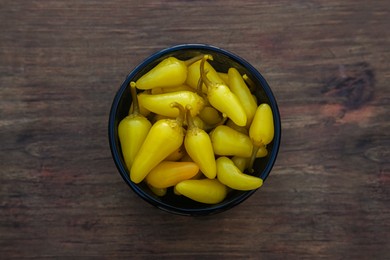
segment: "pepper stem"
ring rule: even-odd
[[[133,105],[132,109],[130,108],[129,114],[131,114],[131,113],[136,115],[140,114],[140,112],[138,100],[136,87],[136,83],[133,81],[131,81],[130,84],[130,88],[131,94]]]
[[[203,81],[202,77],[199,77],[199,79],[197,85],[196,92],[199,96],[203,97],[206,102],[208,103],[208,100],[206,95],[203,91]],[[208,70],[204,70],[206,71],[203,73],[207,74],[208,72]]]
[[[204,83],[205,83],[208,88],[213,85],[213,82],[207,78],[207,74],[208,72],[209,71],[205,70],[205,65],[204,67],[205,62],[209,59],[209,55],[204,55],[204,56],[201,61],[200,66],[200,77]]]
[[[187,105],[186,108],[186,116],[187,124],[189,129],[192,129],[198,127],[195,124],[194,120],[191,114],[191,109],[193,108],[189,105]]]
[[[205,55],[201,54],[203,55],[199,55],[184,61],[183,61],[186,66],[189,66],[197,61],[201,60]]]
[[[254,162],[256,158],[257,153],[260,148],[260,146],[253,145],[252,152],[252,154],[249,162],[249,166],[248,168],[250,173],[253,173],[254,171],[253,167],[254,163]]]
[[[176,117],[177,122],[181,125],[183,125],[183,123],[185,119],[185,115],[186,113],[184,107],[180,103],[176,102],[172,102],[170,106],[173,107],[177,108],[179,110],[179,114],[177,118]]]
[[[196,91],[199,96],[203,96],[203,90],[202,92],[203,86],[203,82],[202,77],[199,77],[199,79],[197,85]]]

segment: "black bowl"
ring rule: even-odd
[[[261,74],[251,65],[246,61],[238,56],[220,48],[208,45],[200,44],[183,44],[164,49],[152,55],[135,68],[126,78],[117,93],[113,101],[110,113],[108,130],[109,134],[109,142],[113,158],[121,176],[131,189],[143,199],[153,205],[165,211],[181,215],[188,215],[192,216],[207,215],[213,214],[227,210],[239,204],[252,195],[257,190],[245,191],[234,191],[230,192],[225,200],[219,204],[211,205],[196,202],[181,196],[174,195],[172,190],[168,190],[167,194],[163,197],[159,197],[152,193],[144,183],[136,184],[131,181],[129,177],[129,172],[124,162],[118,137],[117,130],[119,122],[127,115],[131,104],[131,97],[129,85],[130,81],[135,81],[165,58],[172,56],[182,60],[185,60],[200,54],[211,54],[215,60],[209,61],[219,72],[227,72],[230,67],[236,67],[241,74],[246,74],[257,86],[254,93],[261,102],[269,104],[273,112],[275,133],[273,141],[267,146],[268,154],[266,158],[259,158],[255,161],[254,168],[254,175],[266,180],[276,160],[279,148],[281,135],[281,127],[280,116],[276,100],[268,84]]]

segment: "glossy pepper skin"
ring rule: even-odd
[[[139,94],[138,97],[140,105],[144,107],[148,110],[157,114],[166,116],[171,117],[177,117],[179,113],[177,109],[171,106],[172,102],[176,102],[180,104],[184,107],[189,104],[193,108],[191,112],[193,116],[197,115],[201,109],[203,109],[205,102],[203,98],[196,93],[189,91],[177,91],[177,92],[158,94],[153,95],[144,93]]]
[[[257,177],[245,174],[233,163],[233,161],[226,157],[219,157],[216,162],[217,166],[217,177],[220,182],[233,189],[238,190],[246,191],[256,189],[262,186],[263,180]]]
[[[172,106],[176,107],[183,112],[181,112],[177,119],[162,119],[156,122],[151,128],[134,160],[130,173],[130,179],[135,183],[140,183],[147,175],[151,170],[183,144],[184,132],[182,125],[184,118],[184,108],[176,102]]]
[[[242,172],[243,172],[247,169],[250,159],[250,158],[235,156],[234,155],[231,159],[231,160],[238,169]]]
[[[198,88],[199,88],[198,84],[200,77],[201,79],[200,67],[203,66],[206,72],[207,70],[209,79],[215,83],[226,84],[226,82],[222,80],[218,73],[213,67],[207,60],[213,60],[213,57],[210,55],[204,55],[203,57],[205,60],[203,65],[200,60],[195,62],[188,67],[188,73],[186,81],[187,86],[188,85],[194,89],[199,91]],[[204,92],[207,92],[207,87],[202,83],[201,91],[202,90],[204,90]]]
[[[131,93],[132,97],[134,106],[133,112],[131,113],[122,120],[121,121],[118,126],[118,134],[122,151],[123,158],[128,169],[130,170],[134,161],[135,157],[143,143],[152,125],[144,116],[140,114],[137,99],[137,95],[134,81],[130,83]]]
[[[209,106],[206,106],[200,111],[199,116],[206,124],[211,126],[216,125],[222,121],[223,119],[222,115],[213,107]]]
[[[273,139],[274,135],[274,131],[273,114],[271,109],[269,105],[265,103],[259,105],[257,109],[252,123],[249,130],[249,135],[254,145],[258,146],[265,145],[269,144]]]
[[[158,188],[154,187],[149,184],[147,184],[147,185],[152,192],[156,195],[160,197],[165,196],[167,192],[167,188]]]
[[[228,73],[229,85],[230,89],[238,98],[240,102],[243,107],[247,117],[247,126],[248,124],[249,126],[252,121],[256,111],[257,107],[257,103],[253,98],[252,94],[246,84],[241,75],[238,71],[237,69],[232,67],[233,68],[229,68]]]
[[[152,169],[146,177],[146,182],[152,186],[158,188],[167,188],[175,185],[180,182],[191,178],[195,176],[199,171],[199,167],[196,163],[192,162],[181,162],[163,161]]]
[[[247,117],[245,111],[236,95],[232,92],[226,84],[211,81],[208,77],[205,72],[204,66],[205,58],[201,59],[200,72],[203,81],[207,87],[207,96],[210,104],[219,111],[224,114],[228,117],[236,124],[240,126],[245,126],[247,122]]]
[[[137,88],[144,90],[149,89],[160,87],[160,88],[171,87],[177,86],[183,84],[186,80],[187,76],[187,72],[188,66],[197,60],[200,60],[204,55],[192,58],[186,61],[182,61],[174,57],[170,57],[166,58],[159,63],[153,68],[141,77],[136,81]]]
[[[212,144],[209,135],[202,129],[196,126],[194,122],[190,112],[191,108],[187,105],[187,117],[188,127],[184,141],[184,144],[187,152],[194,162],[198,164],[200,169],[207,178],[212,179],[216,178],[216,166],[214,153]]]
[[[195,90],[189,86],[184,84],[181,85],[172,87],[158,88],[154,88],[151,90],[151,94],[157,94],[170,93],[180,91],[188,91],[195,92]]]
[[[229,127],[224,125],[220,125],[215,128],[210,134],[210,136],[215,154],[220,155],[227,156],[231,156],[250,157],[252,152],[252,148],[253,146],[251,141],[248,136]]]
[[[181,146],[176,150],[165,158],[166,161],[177,161],[181,159],[186,153],[184,146],[183,145]]]
[[[253,172],[253,165],[255,158],[255,156],[260,148],[261,147],[265,146],[270,143],[273,139],[274,135],[274,130],[273,115],[271,107],[268,104],[264,103],[259,105],[257,109],[253,120],[251,125],[249,129],[249,135],[251,140],[253,144],[253,148],[250,165],[250,168]]]
[[[187,197],[195,201],[208,204],[216,204],[222,202],[226,197],[228,191],[227,187],[216,179],[200,179],[198,180],[186,180],[178,183],[175,187],[175,191],[179,194]]]
[[[226,82],[225,83],[229,84],[229,78],[227,73],[219,72],[217,72],[219,77],[224,81],[222,82]]]

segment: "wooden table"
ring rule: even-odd
[[[156,256],[165,258],[220,259],[318,259],[390,259],[390,127],[389,123],[390,37],[390,1],[384,1],[150,1],[4,1],[0,4],[0,138],[1,197],[0,226],[0,255],[2,259],[19,258],[149,258]],[[283,133],[279,156],[271,174],[262,188],[246,201],[232,210],[209,217],[195,218],[172,215],[154,208],[135,195],[119,176],[111,156],[107,134],[108,115],[113,97],[127,74],[141,61],[156,51],[180,43],[206,43],[222,47],[246,59],[261,71],[271,86],[278,101],[282,118]]]

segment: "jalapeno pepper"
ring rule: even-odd
[[[215,128],[210,134],[214,152],[218,155],[233,156],[248,157],[252,156],[251,155],[253,144],[248,136],[233,129],[229,127],[224,125],[220,125]]]
[[[206,124],[211,126],[215,125],[219,123],[223,120],[223,117],[221,113],[213,107],[209,106],[206,106],[200,111],[199,116]]]
[[[158,88],[154,88],[151,90],[151,94],[157,94],[170,93],[180,91],[188,91],[195,92],[195,90],[189,86],[185,84],[183,84],[181,85],[172,87]]]
[[[253,91],[251,92],[255,91],[256,87],[256,85],[251,78],[248,78],[250,77],[246,74],[245,73],[242,77],[247,84],[248,84],[250,91]]]
[[[250,168],[253,172],[253,165],[255,158],[255,156],[260,148],[261,147],[265,146],[270,143],[273,139],[274,135],[274,131],[273,114],[271,108],[268,104],[264,103],[259,105],[257,109],[253,120],[249,130],[249,135],[253,144],[253,148],[251,160],[250,164]]]
[[[231,159],[231,160],[240,171],[243,172],[246,170],[249,164],[250,160],[250,158],[235,156],[234,155]]]
[[[174,102],[181,104],[184,108],[186,105],[190,105],[193,108],[191,112],[193,116],[197,115],[202,108],[203,108],[205,103],[202,97],[195,93],[190,91],[177,91],[177,92],[158,94],[154,95],[150,94],[142,93],[138,95],[139,103],[148,110],[160,115],[171,117],[178,117],[179,111],[170,105]]]
[[[216,179],[200,179],[198,180],[187,180],[180,182],[175,186],[175,190],[177,194],[180,194],[189,198],[195,201],[208,204],[216,204],[224,200],[227,194],[228,189],[225,185],[221,183]]]
[[[229,78],[227,73],[219,72],[217,72],[219,77],[227,84],[229,84]]]
[[[170,87],[177,86],[182,84],[186,81],[187,75],[188,66],[196,61],[201,59],[204,55],[201,55],[185,61],[182,61],[174,57],[170,57],[166,58],[159,63],[153,68],[137,80],[137,88],[145,90],[146,89],[150,89],[158,87],[164,88],[165,87]]]
[[[237,69],[232,67],[233,68],[229,68],[228,73],[229,85],[230,89],[238,98],[240,102],[243,107],[247,117],[247,126],[251,123],[257,108],[257,104],[255,100],[253,98],[252,94],[249,89],[238,70]]]
[[[146,182],[154,187],[159,188],[167,188],[175,185],[180,182],[191,178],[195,176],[199,171],[199,167],[196,163],[192,162],[181,162],[163,161],[153,168],[150,172],[146,177]]]
[[[156,195],[160,197],[165,196],[167,192],[167,188],[158,188],[151,186],[153,185],[148,184],[147,185],[152,192]]]
[[[212,144],[209,136],[204,130],[200,128],[195,125],[191,113],[191,107],[187,105],[187,116],[188,128],[185,135],[184,144],[188,155],[192,158],[194,162],[198,164],[200,169],[207,178],[212,179],[216,177],[216,169],[215,158]]]
[[[133,108],[133,112],[131,113],[123,119],[121,121],[118,126],[118,134],[124,160],[127,167],[130,170],[134,161],[135,157],[138,152],[148,133],[152,125],[144,116],[140,114],[139,109],[135,83],[131,81],[130,85],[132,100]]]
[[[130,173],[131,180],[135,183],[140,183],[147,175],[150,171],[168,156],[176,150],[182,145],[184,136],[184,130],[182,126],[185,114],[184,108],[179,103],[172,103],[172,107],[175,107],[181,111],[177,119],[162,119],[156,122],[151,128],[134,160]]]
[[[229,158],[225,157],[220,157],[216,160],[217,168],[217,177],[220,182],[233,189],[237,190],[241,190],[245,191],[259,188],[263,184],[263,180],[257,177],[245,174],[242,172],[240,170]]]
[[[181,146],[172,153],[165,158],[166,161],[177,161],[179,160],[186,154],[184,146],[183,145]]]
[[[207,57],[204,57],[201,61],[200,69],[200,73],[203,81],[207,87],[207,96],[209,101],[211,105],[222,113],[226,114],[229,118],[233,120],[237,125],[241,126],[245,126],[247,122],[247,117],[245,111],[236,95],[230,91],[229,87],[225,85],[227,84],[212,81],[208,78],[205,72],[204,64]]]
[[[201,61],[197,61],[192,64],[188,67],[188,73],[186,81],[186,84],[195,89],[198,89],[198,82],[201,77],[200,68],[202,66],[204,66],[204,69],[208,71],[208,76],[210,80],[217,83],[226,84],[219,76],[218,73],[213,67],[207,60],[213,60],[213,57],[210,55],[204,55],[203,57],[205,60],[204,64],[201,64]],[[207,88],[206,85],[202,84],[202,90],[204,90],[204,92],[207,92]]]

